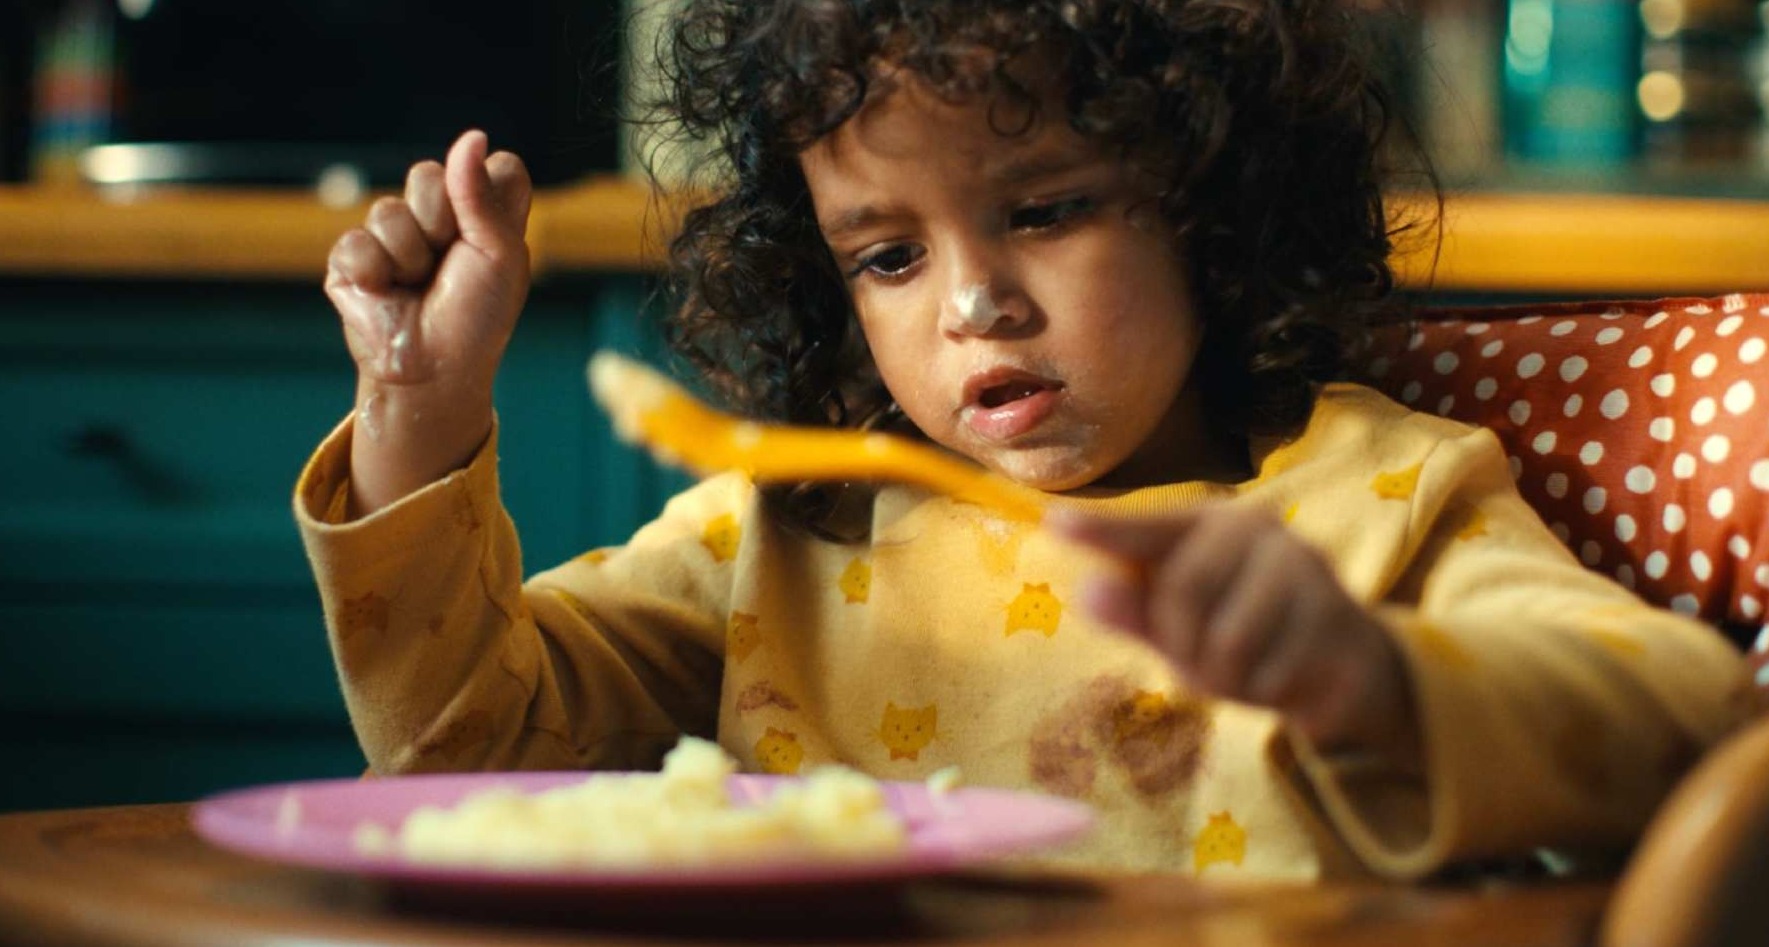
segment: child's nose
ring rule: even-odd
[[[939,326],[943,333],[956,336],[980,336],[1009,330],[1026,322],[1029,307],[1015,281],[997,270],[985,268],[964,268],[947,281],[944,296],[940,299]]]
[[[951,337],[982,336],[1015,331],[1031,321],[1032,306],[1024,285],[1024,274],[1012,249],[989,235],[961,231],[935,242],[931,254],[940,294],[938,326],[942,334]]]
[[[956,284],[941,302],[940,315],[940,328],[944,333],[960,335],[984,335],[995,329],[996,325],[1006,317],[1006,313],[997,302],[987,281]]]

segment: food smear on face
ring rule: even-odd
[[[371,856],[394,855],[418,863],[512,869],[588,868],[609,870],[712,865],[780,859],[861,859],[902,851],[908,839],[903,819],[889,807],[880,782],[844,767],[821,767],[804,779],[779,785],[767,798],[752,802],[734,801],[727,790],[736,762],[714,743],[685,736],[667,756],[660,774],[593,774],[584,781],[530,794],[511,787],[494,787],[472,793],[450,808],[420,807],[394,833],[366,823],[355,832],[357,851]]]
[[[948,302],[950,313],[953,317],[954,329],[974,333],[988,332],[1004,314],[997,306],[986,284],[977,283],[954,289]]]

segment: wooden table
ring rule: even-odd
[[[531,912],[416,903],[374,881],[272,865],[213,848],[193,834],[185,804],[0,814],[0,943],[26,945],[180,945],[186,947],[271,945],[556,945],[788,944],[845,945],[927,944],[1002,947],[1131,947],[1196,944],[1217,947],[1284,947],[1288,945],[1418,945],[1566,947],[1591,943],[1610,886],[1594,882],[1442,888],[1396,886],[1209,888],[1166,876],[1085,880],[973,874],[919,883],[850,901],[783,902],[774,914],[755,904],[737,905],[744,916],[705,916],[699,904],[674,901],[632,917],[575,914],[538,917]]]

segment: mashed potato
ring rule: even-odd
[[[750,805],[732,805],[725,789],[736,763],[714,743],[686,737],[667,756],[661,774],[597,775],[578,783],[532,794],[501,786],[471,794],[453,808],[422,807],[411,813],[395,834],[369,824],[357,829],[356,848],[370,854],[396,853],[411,861],[516,868],[553,867],[625,868],[664,865],[700,865],[777,856],[843,858],[875,855],[901,850],[907,838],[903,822],[887,805],[879,782],[840,766],[821,768],[802,781],[781,786],[769,799]]]

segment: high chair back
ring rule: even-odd
[[[1763,631],[1769,599],[1769,294],[1734,294],[1721,297],[1426,310],[1413,322],[1380,329],[1362,365],[1369,382],[1410,407],[1491,428],[1505,447],[1519,490],[1575,555],[1652,602],[1712,623],[1748,653],[1755,677],[1734,698],[1758,708],[1769,707],[1769,641]],[[1769,716],[1757,715],[1754,723],[1710,754],[1680,785],[1655,817],[1619,884],[1602,933],[1605,947],[1769,944],[1769,907],[1760,896],[1769,877]]]

